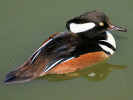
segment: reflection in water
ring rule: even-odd
[[[124,69],[127,67],[124,65],[118,65],[108,64],[105,60],[104,62],[97,64],[93,66],[88,67],[82,70],[74,72],[75,73],[65,74],[60,75],[54,74],[46,75],[39,78],[37,79],[45,79],[49,81],[55,82],[57,81],[61,81],[68,80],[80,77],[83,77],[91,81],[96,81],[94,82],[104,80],[109,74],[111,71],[118,69]]]

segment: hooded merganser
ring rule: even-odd
[[[93,10],[93,11],[85,13],[68,21],[66,25],[67,29],[65,32],[58,33],[50,37],[42,44],[40,48],[36,50],[33,54],[25,63],[14,70],[7,74],[5,79],[4,82],[5,84],[18,83],[26,82],[47,74],[65,74],[73,72],[95,64],[104,60],[111,56],[115,52],[116,48],[116,45],[115,40],[111,34],[108,30],[114,30],[126,32],[126,29],[114,26],[109,20],[109,18],[102,12],[97,10]]]

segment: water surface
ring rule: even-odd
[[[70,19],[87,11],[90,11],[94,9],[98,9],[106,13],[109,17],[112,23],[118,26],[120,26],[128,29],[128,32],[125,33],[112,31],[117,43],[117,50],[115,54],[107,61],[83,71],[74,73],[67,76],[68,75],[59,76],[61,75],[48,75],[37,79],[27,83],[19,84],[8,85],[0,84],[0,99],[3,100],[53,100],[100,100],[133,100],[133,85],[132,87],[133,81],[132,77],[133,75],[133,52],[133,30],[132,26],[133,11],[132,0],[72,0],[24,0],[0,0],[0,61],[0,82],[2,82],[6,73],[10,71],[18,66],[24,62],[40,45],[46,38],[55,33],[65,31],[66,29],[65,27],[66,21]]]

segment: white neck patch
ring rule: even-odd
[[[82,24],[71,23],[70,26],[70,30],[74,33],[78,33],[86,31],[92,29],[94,26],[95,28],[95,23],[91,22]]]
[[[112,34],[108,31],[106,31],[107,37],[108,37],[106,41],[106,42],[110,43],[116,50],[116,43],[114,38]]]
[[[107,37],[107,39],[105,40],[100,40],[98,41],[103,41],[108,43],[111,44],[116,50],[116,43],[114,38],[112,34],[108,31],[106,31]],[[113,55],[114,51],[110,48],[105,45],[101,44],[99,44],[104,50],[108,52],[112,55]]]
[[[102,48],[107,52],[109,52],[112,56],[114,53],[114,51],[110,48],[105,45],[99,44],[101,48]]]

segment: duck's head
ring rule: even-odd
[[[74,33],[82,33],[86,32],[89,33],[92,35],[94,35],[95,32],[96,33],[99,34],[104,32],[108,30],[113,30],[126,32],[127,30],[123,28],[118,27],[112,24],[111,23],[108,17],[102,12],[97,10],[94,10],[90,12],[87,12],[83,14],[68,21],[66,25],[67,29]],[[93,34],[92,34],[91,33],[94,33]]]

